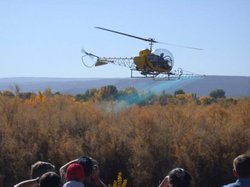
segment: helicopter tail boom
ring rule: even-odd
[[[82,57],[82,61],[85,66],[89,68],[91,68],[95,66],[100,66],[108,64],[113,64],[130,68],[130,69],[135,67],[134,63],[133,62],[133,58],[131,57],[132,58],[124,57],[126,58],[118,57],[120,58],[114,57],[100,57],[94,54],[87,52],[84,50],[81,51],[85,54]],[[89,65],[85,62],[90,60],[89,59],[85,57],[90,57],[91,60],[95,59],[95,63],[94,61],[91,65]]]

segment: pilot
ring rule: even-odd
[[[161,53],[160,56],[163,60],[164,58],[164,53]]]
[[[159,61],[158,64],[159,62],[159,67],[163,67],[163,69],[165,65],[164,61],[165,63],[164,57],[164,53],[161,53],[160,56],[161,57],[157,60]]]

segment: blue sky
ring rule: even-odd
[[[205,50],[199,51],[158,44],[154,44],[154,49],[165,48],[173,53],[175,60],[174,70],[180,67],[185,70],[200,74],[215,75],[250,76],[250,0],[177,0],[173,1],[167,0],[144,1],[140,0],[87,0],[9,0],[0,0],[0,78],[13,77],[86,77],[94,78],[101,77],[130,77],[130,69],[113,65],[109,65],[90,69],[83,66],[81,60],[81,48],[100,56],[111,57],[135,57],[140,50],[149,46],[146,42],[96,29],[93,27],[98,26],[147,38],[151,37],[163,42],[199,47]]]

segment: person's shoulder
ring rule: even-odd
[[[70,181],[66,182],[63,186],[64,187],[85,187],[81,182],[75,181]]]
[[[238,187],[240,186],[236,184],[238,183],[232,183],[228,184],[221,187]]]

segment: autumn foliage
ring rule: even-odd
[[[240,154],[250,152],[250,98],[236,99],[223,98],[215,101],[205,97],[197,98],[190,94],[184,94],[173,96],[163,93],[159,95],[137,95],[136,90],[130,89],[119,97],[108,95],[109,91],[116,94],[119,92],[114,88],[106,89],[89,91],[87,95],[70,96],[50,93],[49,91],[29,94],[26,98],[15,95],[0,95],[0,186],[11,186],[16,183],[29,178],[30,166],[38,160],[49,161],[56,165],[57,169],[67,162],[83,155],[88,155],[97,159],[100,165],[101,177],[106,184],[112,184],[118,171],[122,171],[123,177],[127,179],[127,186],[158,186],[160,180],[174,167],[182,167],[186,169],[192,174],[195,187],[203,186],[204,187],[219,186],[234,180],[232,173],[232,159]],[[138,102],[127,101],[121,98],[136,100],[139,96],[145,99]],[[126,107],[120,107],[126,102]]]

